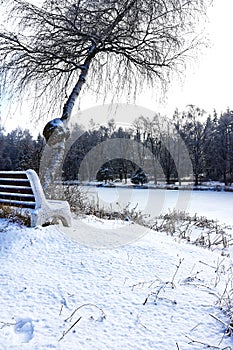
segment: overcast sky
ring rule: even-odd
[[[186,71],[186,78],[184,84],[176,83],[171,88],[163,106],[158,106],[159,109],[165,111],[173,111],[175,107],[184,108],[188,104],[194,104],[210,112],[215,108],[219,111],[225,111],[227,107],[233,108],[233,30],[232,26],[233,6],[233,0],[214,0],[213,6],[208,12],[209,22],[206,28],[211,42],[210,47],[204,51],[200,58],[199,62],[194,63],[192,68]],[[149,108],[153,108],[153,102],[152,101]],[[143,103],[143,97],[139,102]],[[156,103],[154,103],[154,107],[156,110]]]
[[[211,43],[210,47],[204,51],[199,60],[188,69],[183,84],[175,82],[170,88],[166,98],[162,104],[154,98],[156,91],[147,93],[138,97],[136,103],[142,107],[146,107],[154,111],[163,113],[170,114],[174,111],[177,106],[181,111],[189,104],[194,104],[210,112],[215,108],[218,112],[225,111],[227,107],[233,108],[233,89],[232,85],[233,79],[233,31],[232,26],[233,4],[233,0],[214,0],[213,7],[209,9],[208,13],[209,19],[209,24],[207,24],[207,29]],[[25,118],[24,119],[18,110],[13,118],[2,115],[2,122],[8,130],[14,128],[18,125],[32,129],[35,127],[25,120],[28,119],[27,112],[23,113]],[[96,101],[88,96],[83,96],[80,105],[82,110],[95,105]],[[41,127],[43,130],[43,123]]]
[[[233,88],[232,84],[233,80],[233,33],[232,26],[233,4],[233,0],[215,0],[213,8],[209,10],[209,18],[210,22],[208,28],[210,34],[210,38],[212,42],[212,46],[208,49],[200,60],[199,65],[196,66],[194,72],[187,75],[186,83],[183,88],[177,91],[177,98],[181,104],[184,97],[185,102],[196,104],[208,110],[212,109],[214,107],[218,110],[225,110],[228,106],[232,108],[233,104]]]

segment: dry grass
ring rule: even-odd
[[[114,211],[110,204],[108,208],[100,205],[98,198],[92,199],[88,198],[88,189],[78,186],[72,186],[66,185],[62,187],[57,187],[55,197],[55,199],[66,200],[70,205],[72,211],[78,215],[93,215],[99,218],[104,219],[110,220],[117,219],[137,222],[139,224],[144,224],[146,216],[137,210],[137,206],[133,208],[130,208],[130,203],[122,207],[118,202],[116,211],[115,209]]]
[[[217,249],[221,249],[223,255],[228,254],[228,248],[233,245],[233,238],[230,231],[233,229],[225,224],[220,224],[215,220],[208,219],[205,217],[194,215],[192,216],[184,212],[171,211],[173,212],[168,213],[157,218],[151,220],[145,223],[146,226],[156,231],[163,232],[168,235],[172,236],[177,240],[184,240],[195,245],[204,247],[208,248],[212,250]]]
[[[11,222],[17,223],[21,225],[26,225],[24,226],[30,227],[31,219],[30,220],[30,215],[28,211],[23,209],[24,208],[16,208],[9,206],[4,205],[0,205],[0,218],[4,218],[10,221]]]

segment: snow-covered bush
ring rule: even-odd
[[[172,211],[172,212],[162,215],[155,219],[149,220],[151,221],[144,224],[155,230],[160,232],[164,232],[168,235],[174,236],[174,238],[182,239],[193,244],[200,246],[206,247],[212,250],[218,248],[222,249],[222,255],[227,254],[226,252],[229,247],[233,245],[233,238],[231,234],[231,228],[223,224],[218,224],[216,220],[207,219],[206,217],[194,215],[192,216],[186,212]]]
[[[136,172],[132,175],[131,180],[132,183],[138,185],[136,184],[142,185],[143,185],[143,184],[148,182],[147,178],[144,172],[140,167]]]

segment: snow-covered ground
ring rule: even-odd
[[[145,230],[145,228],[129,222],[109,222],[91,217],[75,219],[72,229],[64,229],[59,226],[28,228],[10,223],[0,218],[0,257],[1,261],[0,280],[0,350],[34,350],[57,349],[72,350],[77,349],[94,350],[131,349],[135,350],[154,349],[162,350],[233,349],[233,340],[224,333],[228,319],[220,309],[218,301],[223,296],[232,274],[232,254],[228,257],[221,255],[221,251],[212,251],[185,243],[179,243],[162,233]],[[127,239],[128,244],[117,246],[117,239],[123,234],[132,239]],[[108,243],[108,231],[114,240]],[[104,246],[102,242],[107,242],[105,249],[97,247]],[[79,242],[76,238],[75,234],[79,236]]]

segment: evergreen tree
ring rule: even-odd
[[[233,182],[233,112],[228,109],[227,111],[220,116],[217,129],[218,154],[218,163],[221,170],[221,180],[223,180],[226,185],[229,183]]]

